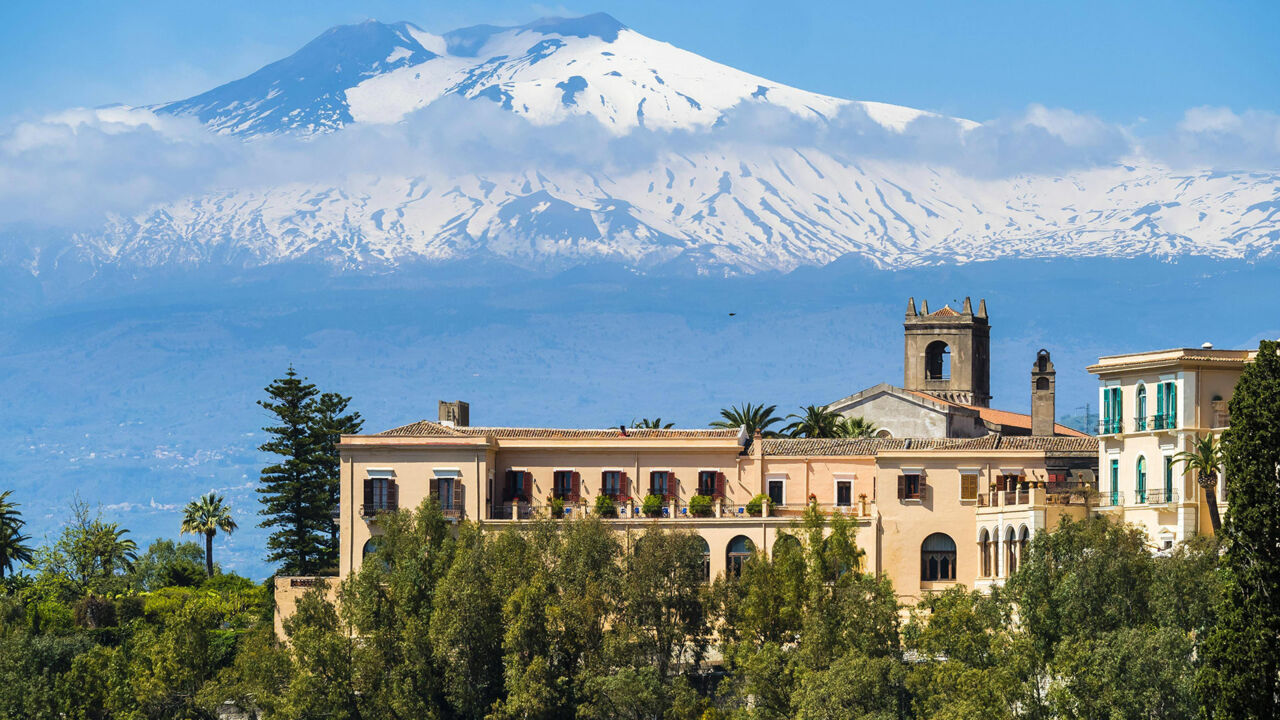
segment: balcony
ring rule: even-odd
[[[1115,417],[1113,418],[1104,418],[1100,421],[1098,433],[1101,435],[1116,434],[1123,432],[1123,424],[1121,418]]]
[[[361,504],[361,517],[368,518],[374,517],[381,512],[394,512],[398,511],[398,503],[387,501],[381,502],[369,502]]]
[[[608,520],[634,522],[668,521],[673,522],[757,519],[765,518],[777,521],[791,522],[802,515],[806,506],[799,505],[781,506],[762,506],[761,512],[753,514],[748,510],[746,501],[736,503],[714,497],[712,504],[700,514],[686,501],[672,499],[665,503],[654,514],[646,514],[639,501],[618,501],[615,513]],[[561,519],[594,515],[594,499],[577,502],[567,500],[557,508],[549,504],[537,505],[526,503],[495,503],[489,506],[489,520],[520,521],[539,519]],[[853,518],[870,517],[872,504],[860,499],[851,505],[818,505],[821,511],[829,515],[838,514]]]
[[[1153,415],[1149,418],[1148,427],[1153,430],[1169,430],[1176,429],[1177,425],[1177,414],[1169,413]]]
[[[1149,505],[1164,505],[1173,504],[1178,502],[1178,494],[1176,489],[1170,489],[1161,488],[1145,490],[1145,493],[1139,495],[1139,502],[1144,502]]]
[[[1097,507],[1102,508],[1110,508],[1124,506],[1124,494],[1117,491],[1110,491],[1104,492],[1098,494],[1097,503]]]

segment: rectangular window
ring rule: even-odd
[[[529,501],[532,488],[532,477],[530,472],[519,470],[509,470],[507,473],[507,479],[506,488],[504,492],[504,501],[516,501],[520,500]]]
[[[716,488],[717,471],[700,471],[698,475],[698,495],[709,496],[715,496]]]
[[[669,487],[670,473],[667,471],[652,471],[650,474],[650,486],[649,493],[655,495],[666,498],[669,493]]]
[[[1119,459],[1112,459],[1110,465],[1110,471],[1109,505],[1115,505],[1119,504]]]
[[[769,479],[767,483],[768,496],[774,506],[780,506],[785,504],[784,499],[784,479]]]
[[[454,488],[455,478],[450,476],[443,476],[438,478],[438,499],[442,510],[452,510],[454,506]]]
[[[978,494],[978,483],[979,477],[977,473],[962,473],[960,477],[960,496],[961,500],[969,500],[976,501]]]
[[[923,488],[923,481],[921,473],[906,473],[899,476],[899,495],[900,499],[911,500],[922,500],[924,495]]]
[[[389,477],[371,477],[364,480],[364,498],[362,514],[366,516],[372,516],[379,512],[395,512],[398,508],[397,490],[394,480]]]
[[[1122,432],[1122,396],[1120,387],[1105,388],[1103,393],[1104,407],[1102,426],[1100,430],[1102,434],[1109,434]]]
[[[844,507],[850,507],[852,504],[852,481],[848,480],[837,480],[835,485],[836,495],[835,500],[837,506]]]
[[[602,474],[602,481],[601,494],[616,498],[621,495],[621,471],[604,471]]]
[[[558,499],[567,500],[571,498],[574,471],[560,470],[553,473],[553,496]]]
[[[1163,489],[1164,495],[1163,502],[1172,502],[1173,500],[1175,474],[1174,469],[1175,460],[1171,455],[1164,458],[1164,484]]]

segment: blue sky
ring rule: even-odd
[[[31,116],[63,108],[122,102],[138,104],[181,98],[243,75],[288,54],[330,26],[373,18],[386,21],[409,20],[435,32],[477,23],[518,24],[540,16],[606,11],[636,30],[741,69],[802,88],[843,97],[891,102],[981,120],[1017,113],[1032,103],[1072,109],[1138,129],[1162,130],[1176,122],[1187,108],[1206,105],[1280,112],[1280,68],[1273,37],[1280,24],[1280,2],[1126,2],[880,2],[636,1],[609,0],[548,4],[494,0],[431,2],[300,0],[200,3],[147,0],[113,3],[89,1],[0,4],[0,117]]]

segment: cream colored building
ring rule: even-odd
[[[1198,533],[1212,533],[1204,492],[1194,478],[1175,457],[1179,452],[1191,449],[1196,437],[1211,433],[1219,434],[1229,426],[1228,404],[1245,364],[1253,358],[1255,351],[1217,350],[1206,344],[1202,348],[1165,350],[1103,357],[1087,369],[1100,378],[1099,405],[1102,409],[1098,431],[1099,509],[1145,528],[1152,546],[1164,550]],[[1218,483],[1219,512],[1225,512],[1225,483]]]

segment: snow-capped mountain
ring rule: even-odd
[[[767,110],[822,129],[853,113],[867,123],[854,138],[861,146],[824,146],[801,134],[795,142],[756,142],[748,132],[731,141],[662,144],[647,161],[611,167],[588,163],[463,171],[426,160],[410,167],[374,164],[337,181],[248,182],[192,196],[109,222],[101,231],[76,236],[76,253],[93,264],[182,265],[213,263],[253,266],[307,258],[345,269],[383,269],[413,261],[494,258],[545,269],[604,259],[643,269],[671,263],[724,273],[788,270],[856,254],[884,267],[1010,257],[1183,255],[1246,258],[1274,255],[1280,242],[1280,174],[1170,170],[1151,160],[1125,158],[1064,172],[974,174],[944,163],[875,152],[923,124],[956,141],[984,129],[975,123],[893,105],[833,98],[768,81],[636,33],[605,14],[569,19],[546,19],[518,27],[477,26],[434,35],[408,23],[334,27],[290,57],[199,96],[153,108],[159,114],[195,117],[217,133],[251,142],[266,137],[343,138],[355,128],[394,128],[448,102],[514,115],[533,128],[580,127],[589,121],[620,144],[718,131],[745,109]]]
[[[514,28],[480,25],[433,36],[407,21],[389,25],[373,21],[330,29],[290,57],[267,66],[249,76],[188,99],[157,107],[160,112],[194,116],[217,130],[247,136],[285,131],[312,132],[335,130],[352,122],[391,123],[446,96],[488,99],[538,124],[553,124],[573,115],[589,115],[620,134],[636,127],[668,129],[713,125],[727,109],[747,100],[760,100],[805,116],[828,117],[848,101],[799,90],[730,68],[630,30],[609,15],[601,13],[578,18],[547,18]],[[860,104],[877,122],[899,128],[924,113],[910,108],[869,102]]]

